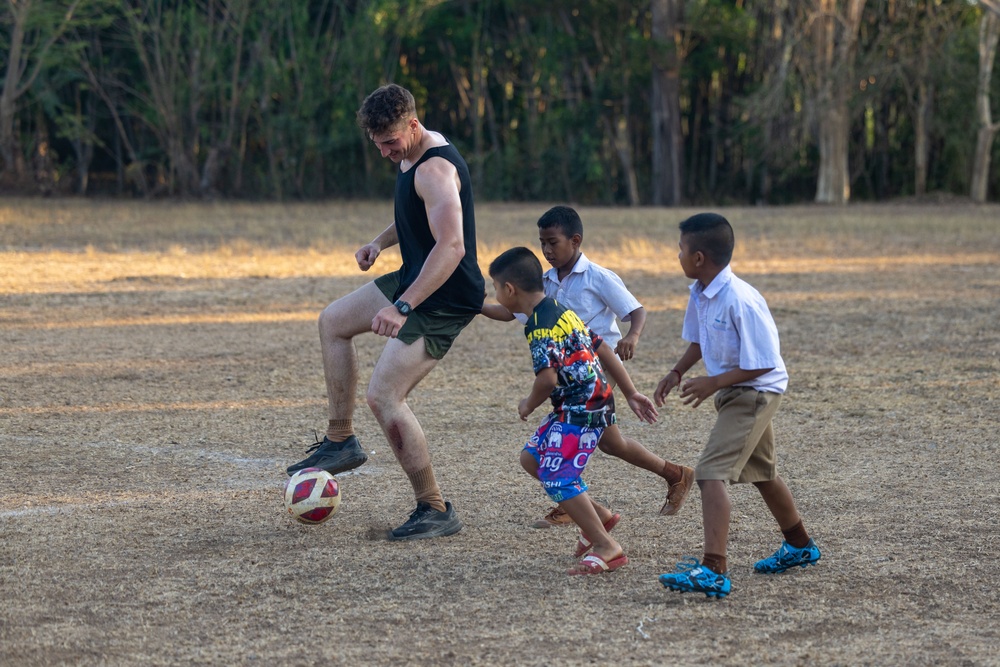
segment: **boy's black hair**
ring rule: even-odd
[[[539,229],[548,229],[556,226],[567,238],[571,238],[575,235],[579,235],[582,240],[583,234],[583,224],[579,215],[573,208],[566,206],[555,206],[543,214],[539,219],[537,225]]]
[[[408,90],[397,84],[387,84],[370,93],[363,102],[357,113],[357,122],[360,128],[365,131],[369,138],[377,134],[384,134],[395,130],[400,123],[407,121],[416,115],[415,100],[412,94]]]
[[[544,292],[542,265],[532,250],[524,247],[516,247],[507,250],[493,260],[489,267],[489,276],[499,283],[511,283],[521,290],[528,292]]]
[[[735,244],[734,233],[731,225],[724,216],[714,213],[701,213],[690,217],[680,223],[679,228],[682,235],[686,237],[690,252],[703,252],[714,265],[721,267],[726,266],[730,263]]]

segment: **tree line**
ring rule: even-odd
[[[397,82],[414,92],[423,124],[450,137],[469,161],[478,198],[490,200],[557,200],[610,205],[821,202],[834,204],[950,192],[983,201],[1000,194],[992,100],[1000,96],[1000,82],[992,74],[1000,26],[1000,1],[956,0],[395,0],[4,0],[0,15],[0,192],[17,193],[241,198],[281,200],[386,196],[394,174],[355,125],[355,112],[366,94],[384,82]]]

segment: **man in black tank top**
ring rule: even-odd
[[[407,521],[387,534],[390,540],[409,540],[452,535],[463,527],[450,502],[445,501],[434,475],[425,434],[405,401],[410,392],[442,358],[462,329],[481,311],[486,286],[478,264],[471,179],[464,159],[442,134],[425,129],[416,116],[414,97],[406,89],[391,83],[370,93],[358,111],[358,123],[383,156],[399,165],[395,190],[395,221],[354,255],[360,268],[366,272],[385,248],[399,244],[403,265],[330,304],[320,315],[319,324],[330,417],[325,437],[308,450],[312,455],[288,468],[288,475],[307,467],[320,467],[334,474],[361,466],[367,459],[351,426],[359,368],[352,338],[369,331],[388,339],[370,380],[366,398],[397,459],[413,486],[417,506]]]

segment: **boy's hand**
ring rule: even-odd
[[[639,419],[647,423],[655,423],[658,417],[658,413],[652,400],[637,391],[636,393],[626,399],[630,407]]]
[[[519,416],[522,421],[526,421],[528,416],[535,410],[531,407],[528,398],[523,398],[519,403],[518,408],[518,412]]]
[[[696,408],[706,399],[712,396],[719,388],[715,378],[711,377],[702,376],[687,379],[681,387],[680,397],[686,405],[691,405],[692,408]]]
[[[616,346],[615,352],[622,361],[627,361],[633,358],[636,345],[637,345],[637,337],[633,337],[628,335],[619,340]]]
[[[654,393],[654,397],[656,401],[656,406],[662,406],[667,396],[680,382],[680,378],[676,372],[671,371],[660,380]]]

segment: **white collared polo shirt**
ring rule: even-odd
[[[704,289],[697,280],[690,287],[690,295],[682,330],[683,340],[700,345],[703,363],[709,376],[715,376],[734,369],[754,370],[768,367],[773,369],[749,382],[736,386],[750,386],[757,390],[783,394],[787,388],[788,376],[781,354],[777,328],[764,298],[755,288],[733,274],[728,266]]]

